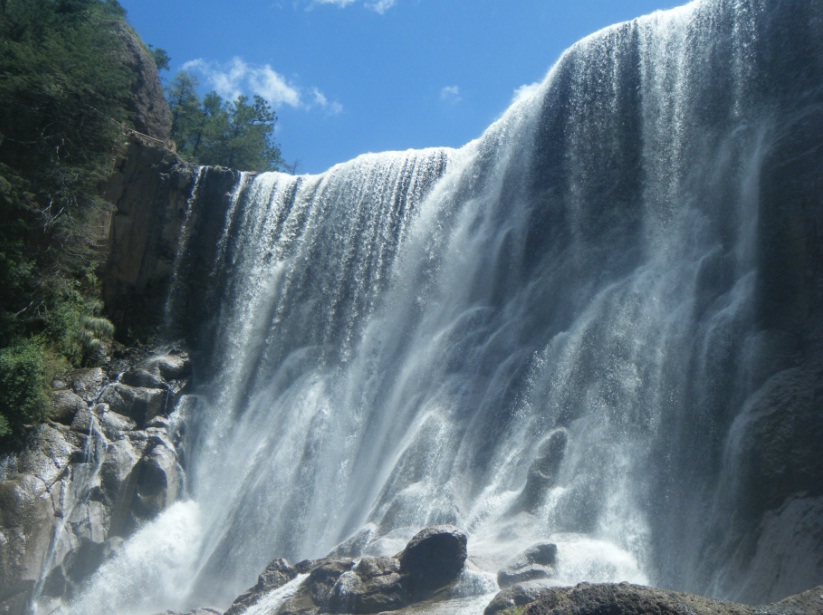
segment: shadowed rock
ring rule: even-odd
[[[544,591],[537,600],[526,606],[524,615],[764,615],[818,615],[823,612],[823,585],[798,595],[792,596],[780,602],[765,606],[755,607],[684,593],[655,589],[627,584],[592,584],[582,583],[572,588],[558,588]]]
[[[399,555],[400,571],[404,578],[404,582],[413,596],[420,598],[456,580],[463,568],[467,555],[467,536],[454,526],[435,526],[424,529],[414,536],[403,551]]]
[[[514,558],[514,560],[498,572],[497,581],[500,588],[505,588],[517,584],[535,580],[552,578],[555,574],[555,568],[557,553],[556,544],[546,543],[534,545]]]

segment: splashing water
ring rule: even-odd
[[[724,436],[751,387],[752,357],[744,351],[754,323],[760,174],[772,141],[774,114],[763,101],[763,57],[757,50],[772,20],[767,1],[701,1],[604,30],[567,50],[532,96],[522,97],[479,139],[458,150],[435,149],[363,156],[318,176],[244,175],[236,186],[216,253],[208,296],[217,328],[210,346],[211,377],[191,404],[187,447],[191,502],[177,504],[131,539],[122,555],[105,565],[78,603],[84,613],[157,611],[161,606],[227,605],[274,557],[319,557],[359,530],[369,534],[365,553],[394,554],[424,525],[452,522],[470,533],[469,556],[484,573],[493,573],[519,551],[538,541],[558,544],[558,583],[625,580],[699,590],[719,560],[706,560],[704,548],[719,518]]]

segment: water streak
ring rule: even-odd
[[[700,591],[725,560],[710,557],[711,532],[724,526],[721,486],[730,480],[727,439],[732,422],[753,390],[751,341],[757,283],[760,180],[774,138],[775,102],[764,95],[769,29],[787,15],[762,0],[706,0],[603,30],[568,49],[533,95],[520,98],[481,138],[456,151],[436,149],[364,156],[319,175],[294,177],[278,173],[240,178],[229,209],[211,273],[217,330],[211,346],[213,376],[191,403],[188,437],[190,491],[200,513],[196,555],[186,549],[179,564],[193,581],[187,604],[226,604],[275,557],[319,557],[358,530],[370,537],[363,553],[395,554],[421,526],[452,522],[470,533],[469,552],[484,574],[492,574],[517,552],[538,541],[558,544],[558,584],[585,580],[648,582]]]

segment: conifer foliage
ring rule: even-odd
[[[210,92],[201,99],[197,91],[197,79],[189,73],[181,72],[167,89],[167,96],[172,113],[172,135],[181,156],[192,162],[207,165],[218,165],[246,171],[267,171],[280,169],[283,165],[280,149],[274,139],[274,131],[277,118],[269,103],[260,96],[255,96],[251,99],[242,95],[233,100],[225,100],[215,92]]]
[[[121,124],[128,121],[129,86],[134,77],[124,65],[113,26],[126,15],[116,0],[0,0],[0,218],[0,432],[0,436],[21,430],[24,423],[40,421],[47,414],[45,391],[52,371],[95,361],[102,339],[111,334],[111,325],[101,326],[99,290],[95,275],[101,254],[99,226],[107,206],[99,196],[101,183],[110,173],[122,131]]]

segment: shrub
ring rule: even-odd
[[[42,421],[46,418],[49,407],[49,399],[48,394],[49,380],[47,352],[43,342],[35,337],[19,341],[14,345],[0,350],[0,436],[6,436],[13,432],[18,432],[23,425]]]

